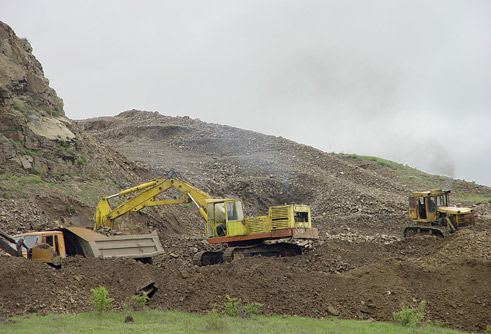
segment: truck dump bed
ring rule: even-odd
[[[151,258],[159,254],[163,254],[163,250],[156,232],[144,235],[136,235],[106,236],[84,228],[74,227],[62,228],[66,243],[67,255],[82,255],[86,257],[115,258]]]

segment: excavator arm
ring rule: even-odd
[[[206,199],[211,199],[211,196],[188,183],[182,180],[174,178],[163,179],[159,178],[138,186],[126,189],[118,193],[102,198],[96,208],[94,228],[107,227],[112,228],[114,224],[114,220],[120,216],[131,211],[139,211],[145,207],[186,203],[193,203],[206,222],[208,218],[206,203]],[[178,199],[160,200],[156,200],[156,196],[173,187],[178,190],[183,194],[183,198]],[[139,193],[114,209],[110,208],[109,199],[129,194],[139,192]]]

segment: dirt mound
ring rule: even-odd
[[[246,301],[263,303],[265,313],[321,317],[336,315],[342,318],[391,321],[393,312],[398,310],[401,303],[412,306],[423,300],[427,300],[427,319],[439,320],[446,326],[469,330],[482,330],[490,323],[491,291],[486,283],[491,274],[489,262],[490,236],[488,232],[468,231],[445,240],[430,238],[418,238],[385,244],[371,241],[352,241],[331,239],[320,241],[312,252],[289,258],[246,258],[229,263],[203,267],[192,266],[192,254],[204,246],[201,240],[179,239],[164,241],[165,254],[155,259],[154,265],[144,264],[131,260],[109,260],[74,258],[66,259],[60,269],[16,258],[0,257],[0,264],[4,269],[0,274],[0,289],[2,296],[0,303],[0,316],[33,312],[78,312],[91,310],[89,289],[104,285],[115,300],[114,307],[121,308],[141,285],[154,281],[159,289],[149,303],[153,308],[199,312],[211,309],[213,303],[224,304],[226,295],[241,298]],[[451,251],[444,260],[434,263],[433,258]],[[454,252],[467,243],[465,255]]]

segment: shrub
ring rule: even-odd
[[[409,327],[413,327],[421,323],[424,317],[424,312],[426,304],[426,300],[422,300],[419,304],[417,308],[412,308],[408,307],[401,303],[401,311],[397,312],[393,312],[393,317],[395,322],[403,326]]]
[[[146,304],[149,300],[148,296],[144,294],[140,294],[138,295],[133,295],[131,298],[131,302],[132,306],[136,309],[144,309]]]
[[[11,138],[9,138],[9,141],[13,144],[18,147],[21,147],[21,143],[18,141],[16,141]]]
[[[114,300],[113,298],[107,298],[108,293],[106,289],[104,287],[100,286],[96,289],[90,289],[90,291],[92,295],[90,299],[90,301],[93,305],[94,306],[94,310],[98,313],[103,313],[105,310]]]
[[[257,303],[256,302],[252,303],[243,303],[241,299],[239,298],[230,297],[229,295],[226,295],[226,302],[222,306],[214,305],[213,313],[219,314],[223,314],[232,317],[238,317],[236,316],[245,317],[249,317],[252,315],[257,315],[261,314],[262,310],[263,304]]]
[[[85,156],[81,156],[78,160],[77,158],[77,163],[78,165],[82,165],[87,162],[87,158]]]

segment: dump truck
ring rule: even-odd
[[[63,257],[79,255],[86,257],[109,258],[132,258],[144,262],[151,262],[152,258],[157,255],[162,254],[163,250],[156,232],[144,235],[130,235],[108,236],[92,231],[94,230],[78,227],[67,227],[45,231],[31,232],[10,236],[0,231],[0,247],[11,256],[22,256],[38,262],[44,262],[55,265],[59,265]]]
[[[405,227],[404,236],[406,237],[417,234],[428,234],[443,237],[458,230],[462,227],[467,226],[471,226],[475,224],[475,219],[474,210],[470,208],[458,206],[450,206],[449,199],[450,190],[435,189],[434,190],[419,192],[413,192],[409,198],[409,205],[408,212],[409,218],[413,221],[413,225]]]
[[[179,204],[194,204],[205,223],[205,232],[208,243],[213,244],[224,244],[229,247],[224,251],[213,251],[201,252],[195,255],[194,260],[195,265],[206,265],[232,261],[237,258],[256,255],[269,256],[288,256],[301,254],[305,244],[310,240],[318,238],[318,230],[311,226],[310,206],[303,204],[288,204],[269,207],[267,215],[254,217],[244,217],[242,200],[230,198],[214,198],[191,184],[181,179],[177,173],[172,173],[169,177],[156,179],[102,198],[97,206],[94,218],[94,230],[101,227],[112,228],[117,218],[132,211],[138,211],[146,207]],[[164,199],[160,200],[155,197],[169,189],[176,189],[184,196],[180,198]],[[108,200],[125,195],[134,195],[113,209]],[[283,240],[287,242],[277,242]]]

